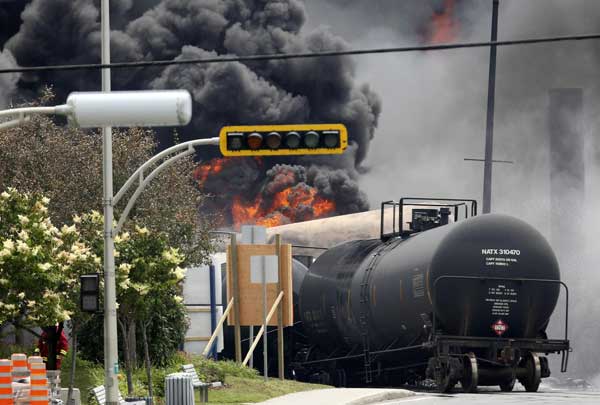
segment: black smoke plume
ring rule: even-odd
[[[306,173],[300,182],[314,188],[320,196],[336,201],[336,212],[343,213],[367,209],[368,205],[356,182],[357,169],[365,158],[376,129],[381,108],[379,97],[367,86],[356,83],[354,59],[348,57],[219,64],[119,70],[112,71],[113,90],[185,88],[192,94],[194,105],[193,123],[178,133],[180,141],[214,136],[223,125],[340,122],[348,125],[351,149],[350,157],[322,159],[264,159],[259,166],[252,162],[236,165],[237,179],[223,178],[225,173],[213,174],[200,186],[217,197],[219,208],[231,206],[232,196],[264,189],[270,182],[268,173],[276,164],[300,165]],[[144,1],[120,0],[111,2],[111,61],[157,60],[271,53],[300,52],[348,49],[348,43],[323,28],[305,32],[303,28],[307,17],[303,3],[298,0],[154,0]],[[4,48],[13,54],[17,63],[23,66],[100,62],[99,2],[92,0],[33,0],[20,12],[21,25],[4,43]],[[99,90],[100,73],[96,71],[70,72],[29,73],[18,80],[19,94],[23,99],[33,98],[44,85],[52,85],[60,101],[72,91]],[[162,146],[168,146],[172,141],[170,133],[160,132]],[[203,160],[213,158],[214,154],[203,152]],[[0,18],[10,11],[5,7]],[[246,178],[251,183],[240,184]]]

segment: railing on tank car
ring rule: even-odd
[[[470,276],[444,275],[435,279],[431,293],[432,308],[434,308],[432,315],[432,338],[455,338],[452,336],[445,336],[437,333],[436,326],[436,317],[435,313],[436,297],[436,290],[438,283],[442,280],[452,279],[477,280],[482,282],[489,281],[496,281],[525,283],[530,282],[554,284],[558,284],[564,288],[565,292],[565,326],[564,339],[559,342],[562,348],[556,349],[562,352],[561,367],[561,372],[566,372],[568,363],[570,349],[570,343],[568,339],[569,303],[569,290],[567,285],[561,280],[518,278],[491,277]],[[465,337],[461,336],[460,339],[484,340],[489,341],[508,341],[515,342],[522,341],[549,342],[554,343],[556,340],[544,339],[495,338],[485,337]]]
[[[459,212],[461,207],[465,207],[464,213],[466,218],[477,215],[477,201],[470,199],[434,198],[410,197],[404,197],[398,202],[392,200],[381,203],[381,210],[380,239],[384,240],[400,236],[408,236],[416,231],[404,230],[404,209],[405,205],[410,206],[418,206],[429,207],[433,206],[443,208],[452,208],[454,211],[454,221],[459,221]],[[392,232],[385,233],[385,212],[390,206],[392,210]]]

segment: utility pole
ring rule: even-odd
[[[495,99],[496,64],[497,50],[497,46],[493,44],[490,48],[489,79],[488,84],[487,118],[486,129],[485,149],[484,170],[483,199],[482,210],[483,214],[491,212],[492,171],[493,161],[493,137],[494,121]],[[491,31],[491,41],[496,43],[498,30],[498,18],[499,0],[493,0],[492,26]]]
[[[104,348],[106,405],[118,405],[118,371],[119,373],[116,301],[116,289],[114,255],[113,210],[113,183],[112,160],[112,130],[110,126],[104,126],[102,130],[103,136],[103,195],[104,223],[104,283],[105,287],[104,310]],[[109,0],[102,0],[101,5],[101,64],[110,64],[110,35]],[[109,68],[103,68],[102,73],[102,92],[111,92],[111,76]]]

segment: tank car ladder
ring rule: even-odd
[[[363,353],[365,376],[365,383],[368,384],[372,383],[372,362],[370,345],[369,326],[369,307],[370,295],[369,282],[372,270],[374,269],[383,253],[391,246],[396,244],[392,242],[387,242],[377,248],[375,252],[372,254],[371,259],[364,273],[360,286],[360,300],[361,308],[359,320],[361,328],[362,341],[363,345]]]

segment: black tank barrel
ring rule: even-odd
[[[560,280],[559,268],[555,255],[545,238],[535,229],[523,221],[506,215],[486,214],[410,236],[386,241],[376,240],[362,240],[345,243],[330,249],[316,260],[305,277],[299,295],[299,310],[304,329],[311,341],[327,351],[344,346],[348,349],[363,344],[366,334],[370,341],[371,349],[414,345],[424,341],[435,316],[438,330],[447,335],[478,337],[506,337],[533,338],[541,336],[556,305],[559,293],[559,284],[528,281],[506,281],[497,279],[531,279]]]

